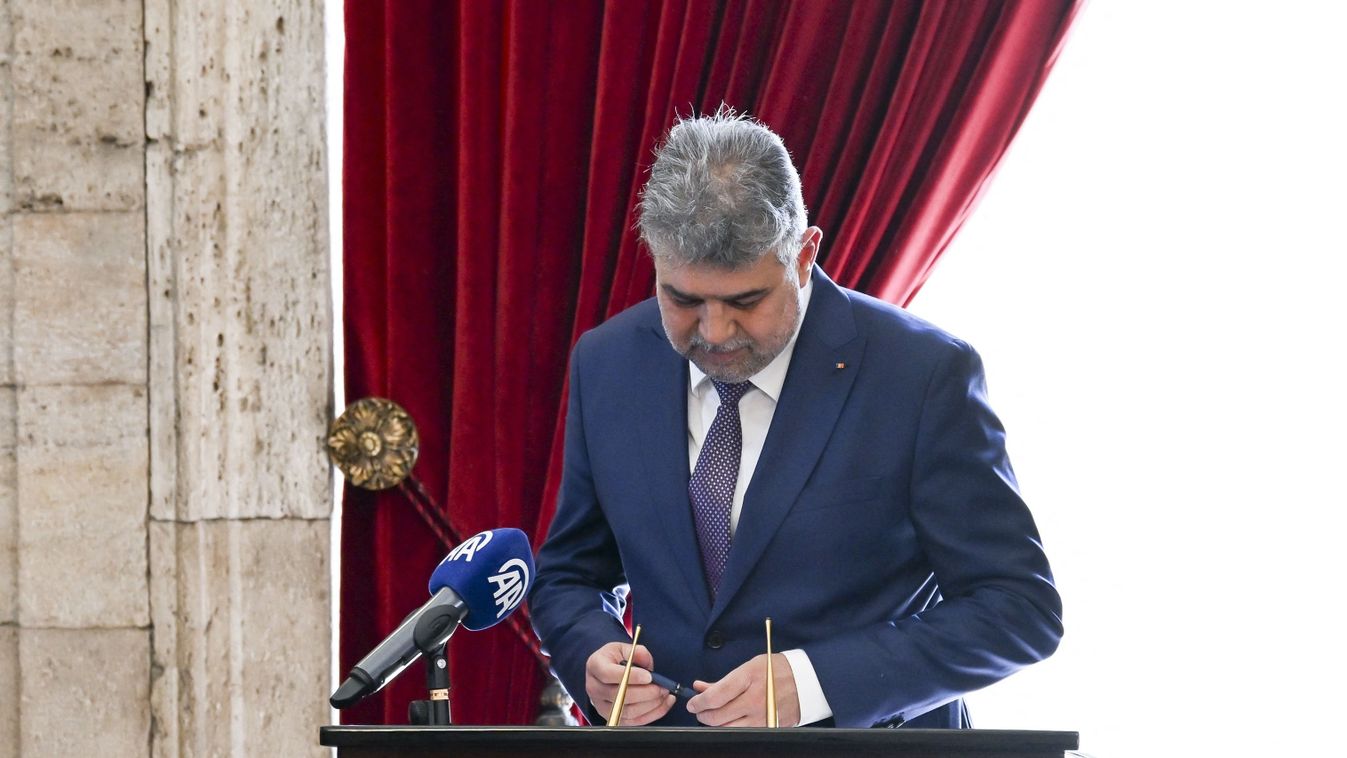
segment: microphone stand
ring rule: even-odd
[[[449,693],[451,687],[446,649],[446,643],[457,627],[459,620],[454,608],[444,607],[436,613],[428,613],[419,620],[413,632],[413,641],[426,660],[426,680],[430,700],[412,702],[409,707],[409,720],[413,725],[446,726],[452,723],[450,710]]]
[[[444,648],[434,653],[426,655],[426,679],[430,699],[426,701],[418,701],[426,704],[425,721],[419,725],[436,726],[446,726],[452,724],[449,700],[450,680],[447,661]]]

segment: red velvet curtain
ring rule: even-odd
[[[723,102],[755,115],[781,134],[800,168],[811,221],[824,229],[823,266],[836,280],[904,305],[914,295],[973,204],[1041,87],[1080,0],[897,2],[826,0],[570,0],[562,2],[351,0],[347,3],[344,202],[346,389],[349,400],[376,394],[406,406],[420,428],[422,447],[416,474],[462,535],[501,526],[520,527],[540,543],[554,511],[560,459],[567,354],[578,334],[652,294],[653,271],[633,232],[633,207],[656,141],[678,114],[711,111]],[[402,496],[347,490],[343,511],[340,663],[345,671],[425,598],[425,580],[444,551]],[[458,633],[450,644],[457,723],[529,723],[543,674],[529,649],[504,624],[483,633]],[[345,717],[349,722],[404,723],[408,700],[425,696],[420,673],[412,670]]]

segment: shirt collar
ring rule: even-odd
[[[801,318],[786,346],[769,364],[749,379],[753,386],[762,391],[775,402],[779,399],[795,344],[811,298],[813,282],[811,277],[801,292],[800,299]],[[700,398],[711,384],[710,378],[689,360],[689,368],[690,390],[694,396]]]

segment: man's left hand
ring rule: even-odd
[[[766,655],[758,655],[732,671],[719,681],[711,683],[698,680],[691,685],[698,694],[689,700],[687,708],[703,724],[711,726],[766,727]],[[778,721],[781,727],[795,726],[799,723],[800,707],[793,672],[784,654],[776,653],[772,658]]]

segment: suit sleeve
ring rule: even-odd
[[[557,509],[547,537],[537,556],[537,576],[529,597],[531,618],[545,652],[551,656],[552,669],[570,695],[582,707],[592,724],[598,717],[589,702],[584,685],[586,659],[607,642],[631,640],[621,620],[625,602],[625,578],[615,540],[596,497],[585,437],[580,368],[582,346],[586,343],[582,337],[571,357],[562,478]]]
[[[966,693],[994,683],[1018,669],[1052,654],[1062,637],[1061,605],[1036,527],[1019,494],[1005,450],[1003,429],[987,403],[984,375],[979,357],[967,344],[956,341],[934,368],[925,391],[912,462],[910,513],[922,549],[938,582],[942,601],[921,613],[859,629],[805,646],[839,726],[867,727],[898,716],[909,720]]]

